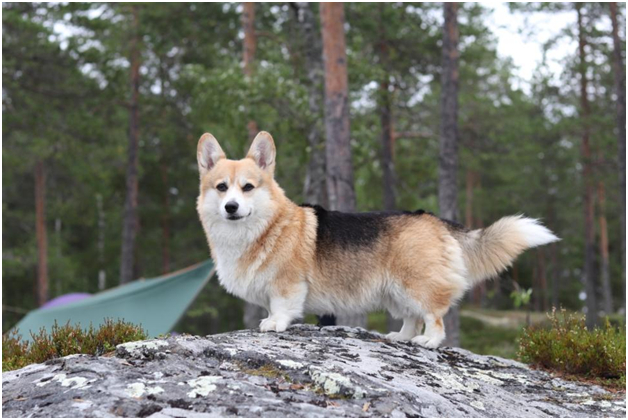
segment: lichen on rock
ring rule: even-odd
[[[461,349],[446,348],[429,350],[407,343],[388,342],[381,335],[356,328],[295,325],[283,333],[261,333],[252,329],[205,337],[181,336],[119,345],[113,357],[74,355],[3,374],[3,415],[9,417],[397,417],[625,417],[626,409],[625,397],[610,393],[596,386],[566,381],[529,368],[522,363],[491,356],[480,356]]]

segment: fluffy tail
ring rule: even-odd
[[[519,254],[527,249],[561,240],[545,227],[536,219],[526,218],[519,215],[505,217],[486,228],[471,231],[458,238],[461,244],[465,261],[470,278],[471,285],[496,276],[508,267]]]

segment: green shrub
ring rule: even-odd
[[[604,327],[588,330],[585,325],[585,317],[575,314],[570,314],[563,310],[557,313],[555,309],[549,316],[550,324],[549,328],[534,326],[525,329],[520,340],[519,356],[521,360],[534,366],[560,373],[597,381],[612,386],[625,387],[626,365],[626,331],[624,326],[618,328],[612,326],[610,322],[606,320]]]
[[[43,327],[38,333],[31,333],[31,340],[30,345],[24,342],[17,331],[13,330],[3,335],[2,352],[2,370],[5,371],[18,369],[32,363],[41,363],[47,360],[78,353],[96,355],[101,355],[115,349],[118,344],[133,341],[143,340],[147,338],[146,332],[139,326],[119,320],[114,322],[110,319],[105,319],[103,324],[96,330],[91,324],[86,331],[77,326],[68,324],[60,326],[55,322],[49,334]]]
[[[3,334],[2,349],[2,370],[5,371],[18,369],[30,363],[28,360],[28,345],[21,341],[17,331],[13,330],[4,335]]]

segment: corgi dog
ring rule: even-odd
[[[445,338],[443,315],[474,285],[499,274],[524,250],[559,240],[556,236],[536,220],[519,216],[504,217],[487,228],[472,230],[420,210],[415,212],[347,213],[326,210],[318,206],[298,205],[289,200],[274,178],[276,151],[273,139],[268,132],[260,132],[255,138],[246,157],[240,160],[228,160],[216,139],[208,132],[199,139],[197,151],[200,185],[197,208],[221,285],[229,292],[247,301],[265,307],[269,316],[260,322],[260,331],[285,331],[293,320],[303,317],[304,313],[347,315],[386,308],[394,318],[403,319],[402,330],[388,334],[387,339],[410,341],[428,348],[437,348]]]

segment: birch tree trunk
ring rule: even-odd
[[[131,63],[130,72],[131,99],[130,103],[129,128],[128,160],[126,178],[126,195],[123,222],[120,284],[124,284],[132,280],[134,271],[134,254],[137,229],[138,181],[138,148],[139,126],[139,90],[140,76],[139,72],[140,64],[139,39],[139,12],[137,6],[132,6],[132,23],[133,33],[130,45],[130,59]]]
[[[439,187],[438,192],[440,216],[453,221],[458,221],[457,192],[458,146],[458,125],[457,121],[458,109],[458,62],[459,58],[458,45],[459,36],[457,18],[458,3],[444,3],[444,17],[442,63],[441,124],[439,162]],[[459,346],[459,311],[457,307],[451,309],[445,317],[445,323],[446,339],[443,345],[450,346]]]
[[[325,73],[325,115],[326,149],[326,177],[329,205],[332,210],[351,212],[355,211],[356,203],[350,137],[347,64],[344,28],[344,5],[340,3],[320,3],[320,12],[323,46],[323,54]],[[338,316],[336,322],[340,325],[359,326],[366,327],[367,315]]]

